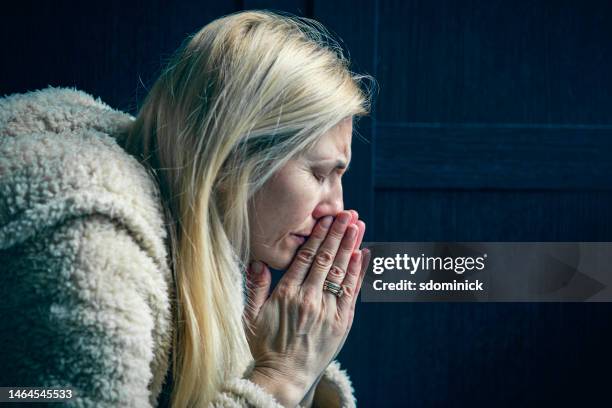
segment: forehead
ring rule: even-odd
[[[344,159],[346,162],[350,161],[351,155],[352,127],[352,118],[347,118],[340,122],[324,134],[321,137],[313,147],[307,152],[307,157],[314,159]]]

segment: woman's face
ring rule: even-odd
[[[319,218],[329,215],[334,216],[343,209],[343,194],[341,178],[351,159],[352,118],[347,118],[325,133],[313,148],[297,158],[292,159],[271,178],[255,195],[249,206],[251,253],[251,259],[263,261],[271,267],[277,269],[286,269],[290,264],[298,248],[310,234]]]

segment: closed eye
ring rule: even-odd
[[[325,182],[326,178],[326,176],[321,175],[315,172],[312,173],[316,180],[321,184]]]
[[[325,175],[313,169],[312,173],[313,177],[320,183],[322,184],[326,181],[329,176],[330,175]],[[339,169],[335,172],[331,174],[335,174],[339,177],[340,181],[344,175],[347,171],[347,169]]]

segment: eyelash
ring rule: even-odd
[[[326,180],[326,177],[324,176],[318,175],[318,174],[313,172],[313,175],[316,180],[321,184]]]
[[[327,178],[327,176],[323,176],[313,171],[312,174],[315,179],[321,184],[323,184]],[[342,173],[338,175],[341,179],[344,173]]]

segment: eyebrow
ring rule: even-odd
[[[347,172],[350,166],[350,160],[348,164],[343,160],[337,159],[334,164],[334,169],[341,169],[339,170],[345,169]],[[314,161],[323,162],[329,162],[335,160],[333,159],[322,159],[320,160],[316,160]]]

